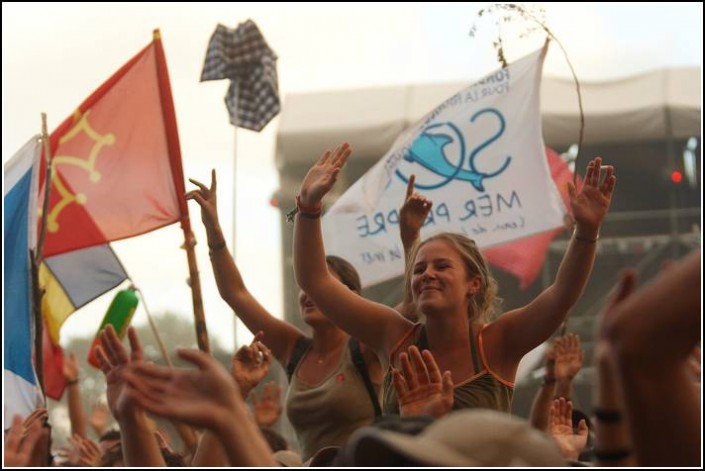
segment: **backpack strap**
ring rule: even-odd
[[[381,417],[382,413],[377,396],[369,376],[367,366],[364,360],[360,347],[359,341],[351,336],[349,342],[349,347],[351,354],[352,360],[355,366],[362,378],[371,401],[374,409],[375,418]]]
[[[312,343],[312,339],[308,338],[304,336],[300,336],[297,340],[291,355],[288,362],[286,366],[286,372],[288,380],[290,383],[292,378],[298,364],[306,352],[310,347]]]

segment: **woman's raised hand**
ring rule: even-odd
[[[329,150],[325,151],[321,157],[308,172],[301,185],[299,194],[300,200],[300,204],[308,208],[314,208],[319,206],[325,194],[329,192],[335,183],[338,174],[352,152],[350,145],[347,142],[340,145],[332,152]]]

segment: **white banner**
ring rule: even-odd
[[[550,174],[545,155],[540,116],[539,91],[543,62],[547,46],[502,69],[496,71],[449,98],[401,135],[383,158],[341,196],[323,218],[323,230],[326,253],[340,256],[351,262],[359,272],[364,287],[403,274],[403,250],[399,235],[398,210],[403,201],[409,176],[416,174],[415,188],[435,203],[421,233],[422,238],[443,231],[462,233],[475,240],[480,247],[495,245],[561,226],[565,209]]]

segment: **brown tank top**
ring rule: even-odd
[[[375,412],[363,380],[353,362],[349,348],[344,348],[339,364],[329,375],[316,385],[309,385],[299,379],[297,373],[303,361],[299,362],[291,378],[286,399],[286,409],[288,418],[296,432],[304,462],[318,450],[327,446],[342,446],[353,432],[363,426],[370,425],[374,420]],[[379,395],[380,384],[373,384],[375,394]]]
[[[454,401],[453,410],[469,408],[486,408],[510,413],[514,385],[500,378],[490,371],[486,363],[482,341],[482,334],[483,326],[478,335],[477,343],[480,347],[477,348],[474,335],[470,334],[470,344],[474,369],[478,373],[461,383],[454,385]],[[383,393],[382,408],[385,414],[399,414],[398,398],[392,382],[391,363],[390,367],[385,375],[382,388]],[[428,349],[424,325],[419,323],[414,325],[409,334],[413,340],[410,344],[418,346],[420,350]],[[404,340],[404,338],[392,353],[392,359],[396,359]]]

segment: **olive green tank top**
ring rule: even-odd
[[[482,342],[482,334],[483,326],[478,335],[477,341],[478,349],[474,335],[470,335],[470,345],[474,370],[479,373],[461,383],[454,385],[454,401],[453,410],[469,408],[486,408],[510,413],[514,385],[500,378],[489,369],[486,362]],[[405,342],[403,338],[392,353],[390,367],[385,375],[382,388],[383,393],[382,404],[383,414],[399,414],[398,398],[392,380],[391,365],[401,351],[401,346],[405,344],[418,346],[420,350],[428,349],[424,325],[419,323],[414,326],[407,335],[411,337],[411,342]]]
[[[295,430],[301,448],[302,460],[307,460],[318,450],[327,446],[342,446],[353,432],[359,428],[374,423],[375,412],[364,382],[353,361],[349,348],[344,348],[338,366],[325,378],[316,385],[309,385],[298,378],[297,373],[303,361],[299,361],[291,378],[286,398],[286,410],[288,418]],[[374,392],[378,397],[380,385],[373,383]]]

